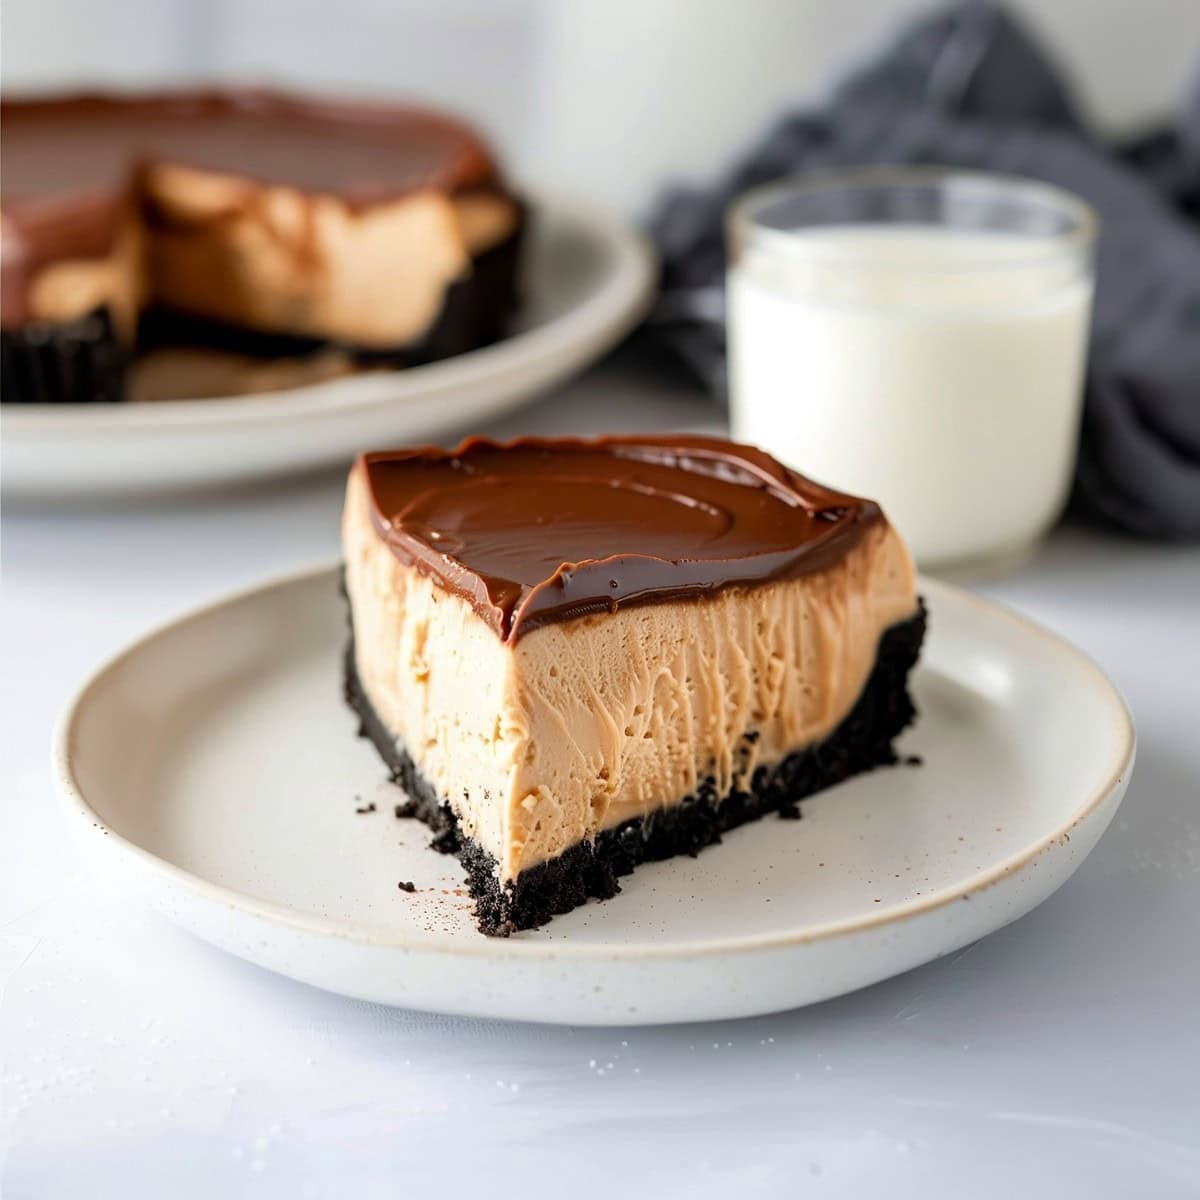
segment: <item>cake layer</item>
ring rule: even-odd
[[[131,347],[135,341],[139,318],[147,293],[144,232],[132,204],[126,203],[114,215],[111,235],[104,247],[90,257],[78,256],[45,263],[29,277],[26,309],[29,315],[38,322],[65,324],[97,311],[106,311],[116,335],[124,346]]]
[[[483,143],[459,122],[420,110],[301,99],[262,91],[219,91],[127,97],[84,96],[53,100],[6,102],[2,111],[3,237],[0,243],[0,322],[8,329],[36,320],[72,320],[106,302],[118,327],[129,328],[127,297],[148,281],[148,302],[248,329],[329,340],[377,351],[404,348],[429,336],[444,308],[448,289],[470,276],[479,257],[518,235],[523,221],[521,206],[507,192]],[[117,279],[110,268],[125,225],[114,215],[132,202],[145,224],[146,258]]]
[[[0,327],[10,331],[35,322],[62,322],[75,320],[101,307],[110,310],[110,318],[132,331],[144,292],[144,255],[137,198],[128,182],[109,191],[89,191],[73,197],[57,197],[30,206],[12,205],[5,193],[0,210]]]
[[[723,833],[772,812],[795,818],[797,801],[855,775],[897,761],[891,744],[916,716],[907,688],[907,678],[918,656],[926,628],[924,611],[884,633],[871,675],[852,711],[823,742],[790,755],[774,768],[759,767],[746,790],[719,797],[707,780],[699,792],[665,808],[607,830],[502,884],[494,856],[463,832],[459,820],[374,712],[357,676],[355,642],[352,636],[346,659],[346,699],[360,717],[362,733],[370,739],[410,799],[396,808],[396,816],[416,817],[434,829],[433,848],[457,855],[466,869],[480,931],[491,936],[507,936],[519,930],[535,928],[593,898],[609,899],[620,890],[618,879],[642,863],[691,854],[720,841]]]
[[[175,167],[154,169],[147,176],[149,272],[157,305],[251,329],[336,341],[373,351],[404,347],[421,339],[436,322],[452,284],[472,274],[474,260],[516,231],[521,217],[517,202],[499,193],[459,197],[425,189],[358,209],[337,197],[307,194],[283,187],[264,187],[236,178]]]
[[[366,456],[351,473],[343,529],[347,591],[356,632],[355,672],[363,694],[396,746],[449,807],[468,838],[494,858],[502,884],[617,826],[676,804],[706,787],[718,798],[746,791],[757,772],[827,738],[855,706],[872,671],[883,634],[918,611],[911,560],[875,506],[814,486],[755,451],[708,438],[495,445],[471,441],[453,452]]]

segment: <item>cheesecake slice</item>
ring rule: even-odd
[[[644,861],[697,852],[729,829],[774,810],[793,816],[798,798],[895,759],[891,743],[915,716],[906,686],[926,627],[909,553],[876,504],[822,488],[751,447],[709,438],[677,436],[567,440],[467,441],[454,450],[428,448],[364,453],[351,470],[343,519],[344,569],[352,632],[346,663],[346,697],[409,800],[397,811],[424,819],[465,865],[482,932],[504,936],[618,891],[617,878]]]

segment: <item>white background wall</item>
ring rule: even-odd
[[[6,90],[88,83],[134,86],[215,76],[274,81],[353,92],[388,93],[436,101],[470,116],[495,139],[518,176],[537,183],[590,193],[628,212],[639,211],[662,180],[709,173],[783,104],[813,97],[846,61],[875,47],[898,20],[926,6],[910,0],[1,0],[0,69]],[[1016,0],[1015,5],[1041,33],[1075,77],[1088,112],[1105,127],[1130,127],[1177,104],[1191,72],[1200,67],[1200,0]]]

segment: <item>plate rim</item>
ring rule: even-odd
[[[1104,699],[1113,718],[1114,752],[1097,787],[1055,829],[1002,860],[954,885],[870,913],[788,931],[621,947],[478,937],[477,941],[457,942],[438,937],[400,936],[308,913],[205,879],[127,839],[89,805],[74,771],[73,735],[87,703],[110,675],[150,643],[196,621],[203,620],[270,591],[280,591],[336,575],[339,563],[326,560],[226,593],[155,626],[103,660],[75,690],[56,723],[51,750],[51,766],[61,805],[79,835],[95,834],[110,850],[205,903],[223,906],[292,931],[382,949],[421,954],[476,958],[554,961],[665,961],[785,950],[850,937],[931,914],[991,888],[1011,878],[1093,816],[1116,791],[1119,798],[1127,786],[1136,756],[1136,731],[1132,713],[1121,691],[1091,657],[1060,635],[1005,604],[929,576],[919,576],[919,589],[936,615],[938,599],[963,606],[985,620],[1000,621],[1041,642],[1083,674]]]
[[[573,307],[530,329],[519,330],[489,345],[420,366],[354,376],[261,393],[105,406],[90,404],[8,404],[2,406],[6,438],[68,432],[77,436],[131,432],[151,434],[190,430],[218,431],[227,427],[265,426],[315,412],[350,416],[379,405],[378,386],[382,377],[401,385],[391,402],[405,401],[403,382],[418,379],[423,389],[461,390],[482,378],[511,370],[530,357],[552,353],[561,343],[564,329],[579,325],[591,331],[620,325],[624,333],[648,310],[658,263],[647,235],[594,202],[535,191],[527,196],[533,222],[563,223],[586,234],[593,245],[602,245],[613,260],[607,280]]]

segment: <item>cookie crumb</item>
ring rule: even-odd
[[[356,807],[355,812],[360,815],[375,812],[377,805],[373,802],[366,803],[368,804]]]
[[[410,881],[399,881],[398,886],[399,890],[409,893],[415,893],[417,890],[416,885]]]

